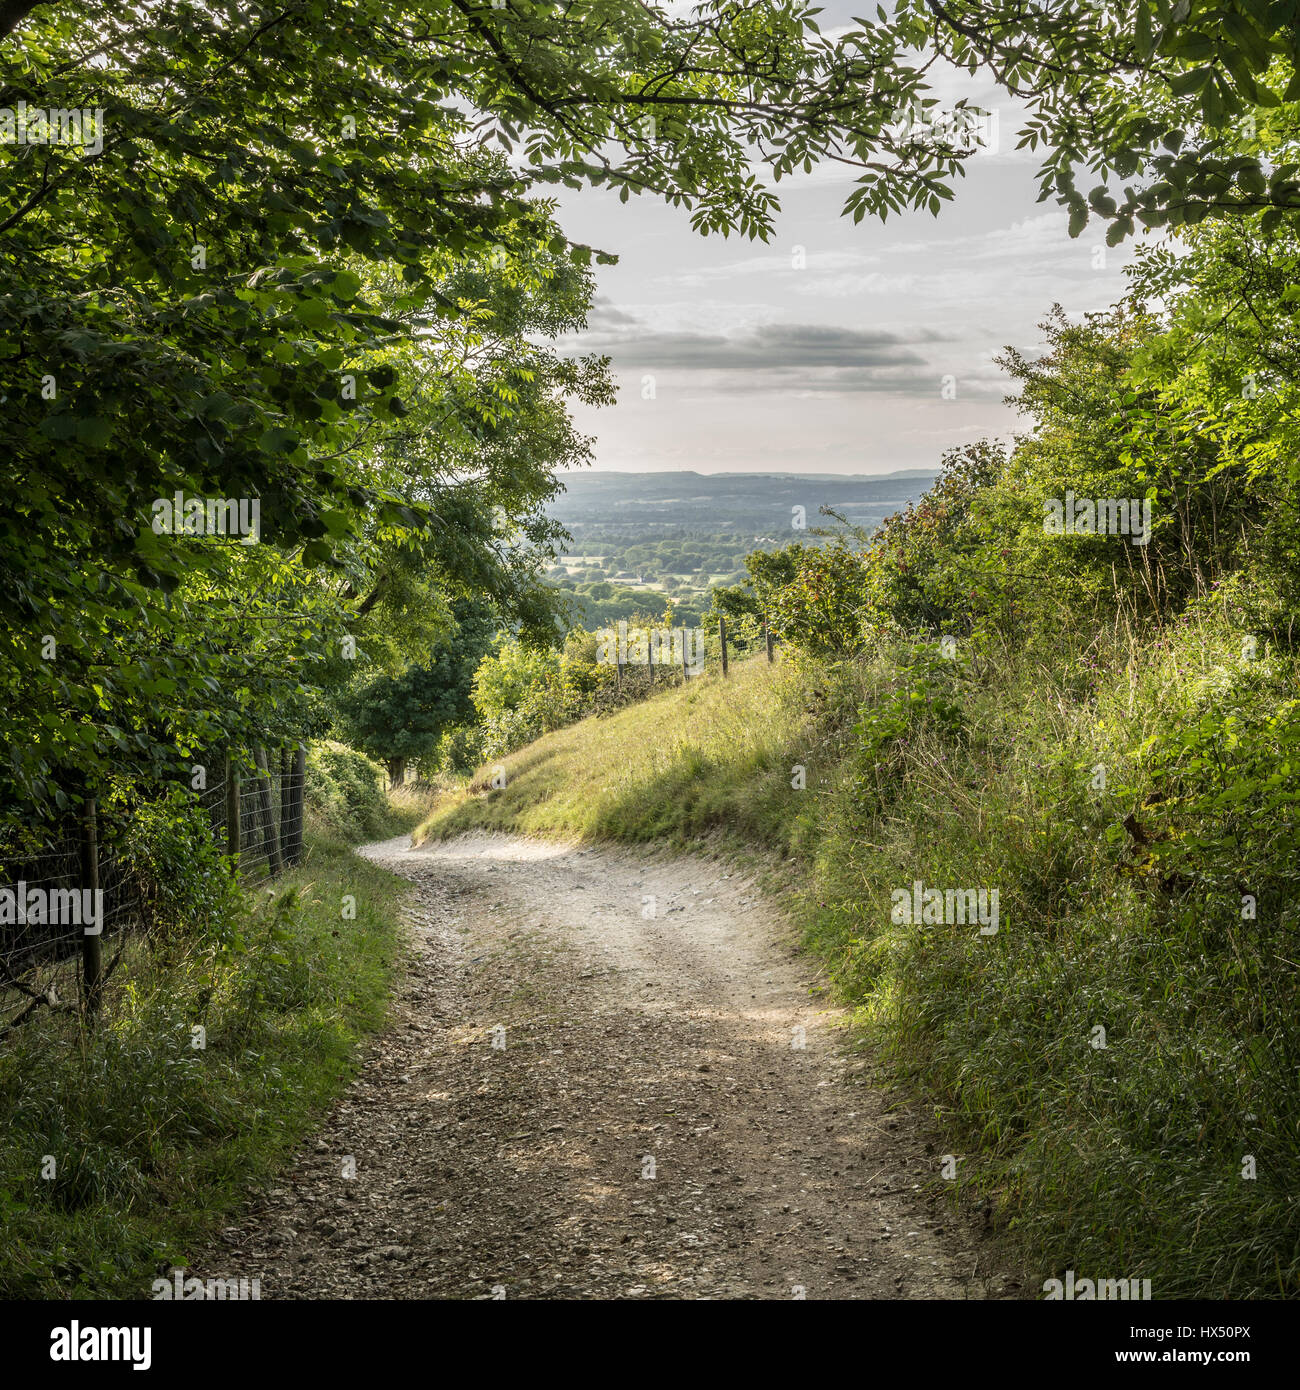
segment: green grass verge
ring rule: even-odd
[[[590,718],[554,732],[478,771],[467,785],[445,793],[415,832],[416,843],[477,826],[557,837],[590,837],[680,843],[720,832],[739,844],[784,842],[809,811],[808,798],[793,788],[796,765],[815,764],[818,741],[817,708],[809,704],[803,681],[788,668],[759,658],[735,663],[727,681],[711,672],[608,715]]]
[[[228,923],[200,925],[171,941],[133,942],[111,982],[101,1023],[84,1034],[64,1015],[39,1016],[15,1032],[0,1051],[0,1245],[0,1298],[128,1298],[145,1296],[160,1264],[186,1265],[191,1251],[251,1186],[272,1177],[354,1072],[363,1036],[383,1024],[400,940],[400,907],[406,883],[351,853],[345,843],[309,834],[305,862],[273,884],[248,893]],[[408,830],[426,807],[411,797],[387,816],[386,834]],[[356,899],[355,920],[343,919],[344,894]],[[194,1047],[196,1026],[206,1030],[205,1047]]]

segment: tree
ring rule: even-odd
[[[140,0],[86,14],[65,2],[0,5],[0,136],[8,140],[0,202],[0,379],[8,447],[0,459],[0,621],[3,625],[9,801],[56,803],[122,765],[158,775],[193,738],[253,733],[305,692],[315,659],[384,603],[395,613],[427,563],[430,590],[481,585],[536,630],[548,619],[534,560],[510,561],[514,540],[541,554],[550,540],[540,515],[549,463],[569,452],[559,401],[602,390],[598,370],[533,361],[454,364],[456,348],[474,349],[490,283],[493,315],[509,322],[508,292],[601,257],[562,235],[537,188],[589,182],[682,205],[699,231],[767,237],[779,204],[757,161],[778,180],[827,159],[858,170],[844,209],[854,217],[941,206],[974,149],[969,106],[934,121],[927,73],[937,57],[992,73],[1030,108],[1025,140],[1044,149],[1043,192],[1069,204],[1076,233],[1095,212],[1119,239],[1134,228],[1261,210],[1266,233],[1297,209],[1295,7],[1268,0],[1128,0],[1052,11],[1017,0],[910,0],[830,39],[800,0],[712,0],[684,17],[642,0],[283,0],[282,4]],[[153,502],[175,497],[259,502],[266,556],[251,562],[229,537],[180,540],[149,525]],[[1073,185],[1079,167],[1134,182],[1114,197],[1102,182],[1086,197]],[[432,390],[423,344],[446,346]],[[472,456],[479,474],[452,480]]]
[[[411,666],[396,676],[380,675],[343,694],[339,702],[339,724],[347,742],[386,764],[392,784],[403,781],[408,760],[429,756],[446,730],[467,720],[473,713],[474,673],[492,645],[498,622],[489,607],[480,601],[461,601],[454,605],[454,629],[438,644],[428,661]]]
[[[1016,0],[902,0],[896,22],[919,47],[930,45],[956,67],[990,72],[1005,91],[1029,108],[1019,144],[1043,151],[1041,198],[1056,197],[1071,210],[1071,232],[1078,235],[1093,214],[1107,221],[1112,246],[1135,231],[1135,220],[1146,226],[1194,225],[1208,217],[1233,217],[1262,212],[1265,232],[1300,214],[1300,82],[1294,59],[1300,44],[1300,11],[1292,0],[1073,0],[1050,9]],[[1081,167],[1100,180],[1086,195],[1077,186]]]
[[[0,459],[0,619],[4,626],[9,804],[64,804],[115,767],[154,777],[175,766],[188,731],[247,737],[296,691],[310,659],[401,586],[393,556],[435,552],[462,587],[487,581],[534,626],[545,621],[539,585],[505,562],[513,528],[538,545],[545,464],[568,450],[554,394],[602,389],[587,368],[530,362],[461,373],[455,410],[412,409],[422,384],[421,344],[431,336],[472,346],[481,306],[467,280],[540,274],[543,260],[587,266],[594,251],[569,242],[529,191],[539,182],[591,179],[689,202],[702,229],[766,231],[775,201],[744,164],[747,141],[775,137],[774,164],[867,140],[879,117],[861,100],[876,66],[814,37],[799,10],[776,4],[681,26],[628,0],[601,0],[561,11],[549,4],[291,0],[281,5],[131,3],[87,17],[69,4],[9,4],[0,11],[0,128],[15,110],[72,113],[54,140],[35,120],[8,147],[0,196],[0,381],[8,447]],[[341,586],[345,606],[329,615],[326,583],[304,611],[279,596],[312,597],[314,587],[267,557],[250,563],[227,537],[181,542],[149,525],[153,501],[175,497],[258,501],[262,543],[295,569],[325,569]],[[530,461],[508,421],[526,413],[534,424],[550,400],[552,445]],[[410,461],[474,453],[479,475],[437,485]],[[283,683],[252,623],[273,626],[299,671]],[[530,125],[521,169],[488,145],[510,148],[517,122]],[[908,152],[899,161],[923,181],[946,160]],[[442,454],[420,452],[450,418],[455,440]],[[515,409],[532,373],[532,409]]]

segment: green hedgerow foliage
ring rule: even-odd
[[[454,775],[464,775],[473,771],[485,758],[483,732],[479,725],[461,724],[447,730],[442,735],[431,759],[421,765],[421,770],[449,772]]]
[[[1030,428],[1009,448],[985,442],[949,452],[933,490],[866,540],[847,530],[822,549],[797,544],[750,564],[751,585],[714,602],[721,612],[765,611],[810,683],[833,667],[868,684],[833,791],[817,805],[813,884],[803,905],[807,935],[892,1059],[945,1105],[968,1151],[960,1182],[992,1198],[1025,1255],[1050,1276],[1072,1268],[1151,1276],[1158,1296],[1293,1296],[1300,1291],[1300,1219],[1288,1176],[1300,1166],[1300,978],[1294,963],[1300,916],[1300,720],[1295,639],[1300,609],[1300,248],[1290,232],[1266,238],[1248,224],[1193,232],[1181,257],[1144,253],[1133,279],[1161,308],[1135,303],[1073,323],[1054,310],[1043,355],[1006,354]],[[1000,888],[1002,924],[997,936],[888,920],[891,891],[913,882]],[[1044,519],[1069,495],[1150,503],[1150,535],[1052,533]]]
[[[333,741],[322,741],[309,747],[306,773],[305,810],[322,828],[342,839],[354,841],[382,834],[386,828],[388,807],[384,791],[386,778],[382,768],[364,755]]]
[[[153,931],[169,932],[198,929],[219,936],[238,902],[238,895],[218,837],[213,834],[209,815],[188,788],[175,787],[154,798],[141,798],[125,783],[104,799],[102,812],[110,824],[120,818],[121,836],[110,848],[121,860],[123,876],[120,891],[129,903],[137,903],[144,928]]]
[[[613,667],[598,662],[598,639],[593,633],[571,631],[560,650],[532,647],[514,638],[501,638],[495,651],[483,660],[474,677],[473,702],[479,718],[478,759],[493,758],[577,719],[618,703]],[[453,743],[448,748],[453,755],[464,745]],[[632,678],[624,676],[630,688]]]

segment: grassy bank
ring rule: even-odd
[[[780,842],[807,811],[807,796],[792,789],[794,763],[816,764],[816,749],[824,735],[801,679],[791,669],[759,659],[734,664],[728,682],[711,672],[605,717],[590,718],[552,733],[480,770],[468,786],[443,797],[415,833],[416,842],[478,825],[542,835],[684,842],[713,831],[732,834],[737,844]],[[504,776],[504,787],[492,789],[491,782]]]
[[[383,1022],[399,940],[399,911],[406,885],[352,853],[338,832],[356,828],[341,823],[309,835],[304,863],[271,885],[244,895],[225,921],[194,924],[173,940],[133,941],[111,981],[100,1027],[81,1035],[67,1015],[38,1016],[13,1035],[0,1053],[0,1112],[7,1118],[0,1142],[0,1298],[144,1297],[161,1264],[186,1264],[188,1253],[249,1187],[273,1175],[352,1074],[364,1036]],[[368,829],[391,835],[412,827],[423,807],[410,797],[373,821]],[[355,920],[342,918],[344,894],[356,899]]]
[[[1056,651],[964,653],[946,662],[932,648],[900,647],[836,669],[749,664],[613,715],[553,733],[502,761],[505,788],[490,790],[491,767],[438,805],[416,836],[440,836],[474,825],[566,836],[683,841],[712,832],[794,858],[788,893],[808,946],[824,958],[862,1026],[903,1078],[932,1100],[959,1162],[953,1200],[992,1201],[1033,1286],[1073,1268],[1081,1278],[1151,1278],[1155,1298],[1293,1296],[1300,1290],[1297,1210],[1290,1179],[1300,1157],[1296,1072],[1300,1051],[1292,852],[1275,786],[1291,773],[1283,719],[1296,674],[1290,658],[1244,659],[1238,631],[1219,613],[1137,640],[1122,632],[1076,648],[1064,634]],[[892,921],[895,891],[924,886],[999,890],[999,928]],[[1274,802],[1263,831],[1251,789]]]

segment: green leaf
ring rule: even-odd
[[[292,311],[295,318],[309,327],[318,328],[327,323],[331,317],[328,307],[322,300],[315,298],[300,298],[295,303]]]
[[[298,433],[291,429],[279,426],[274,426],[265,430],[258,441],[258,447],[263,453],[274,454],[287,453],[297,448],[299,441]]]
[[[354,299],[361,289],[361,281],[359,276],[351,270],[344,269],[337,272],[331,286],[332,292],[338,297],[346,301]]]
[[[1205,88],[1214,76],[1214,69],[1209,66],[1200,66],[1173,75],[1169,80],[1170,89],[1175,96],[1185,96]]]
[[[106,447],[112,438],[113,428],[111,422],[97,416],[89,416],[76,419],[75,436],[80,443],[96,448]]]
[[[1141,59],[1145,60],[1150,57],[1154,46],[1149,9],[1145,3],[1140,3],[1136,8],[1136,12],[1134,24],[1134,40],[1136,52]]]
[[[62,412],[48,416],[41,424],[39,432],[47,438],[60,441],[72,439],[76,436],[79,423],[78,418],[66,412]]]

